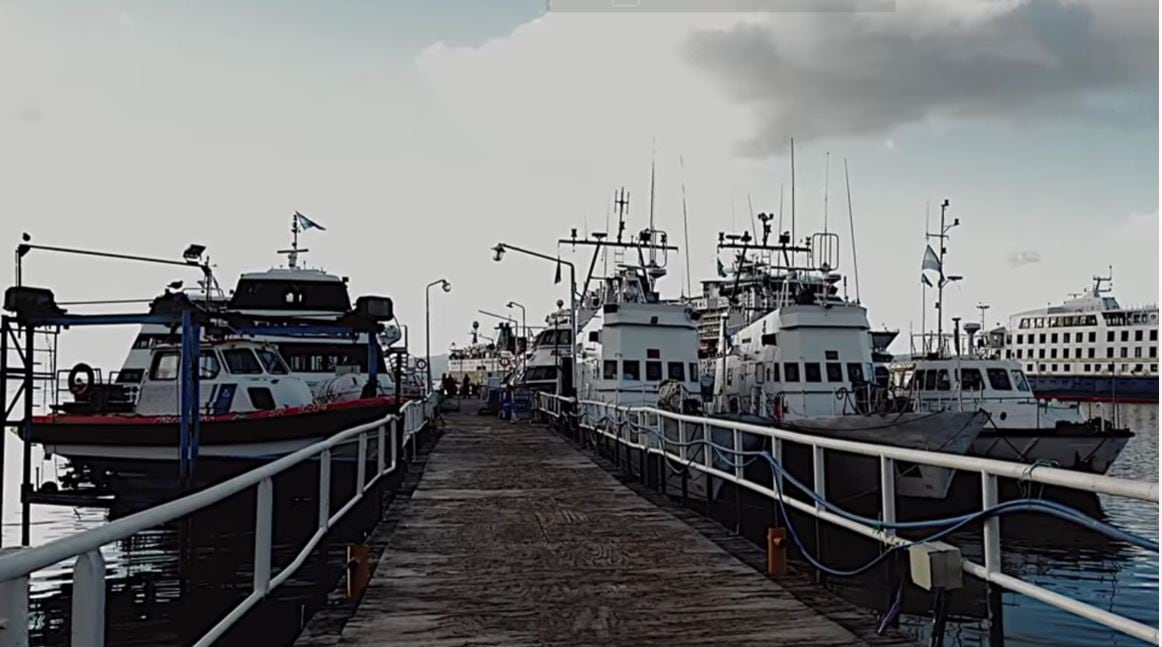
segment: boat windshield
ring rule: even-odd
[[[271,350],[265,349],[257,349],[256,353],[263,366],[268,373],[276,375],[284,375],[289,372],[287,367],[279,355]]]
[[[222,351],[222,356],[228,369],[231,374],[261,374],[263,370],[261,365],[250,348],[234,348]]]

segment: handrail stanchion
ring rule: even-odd
[[[73,569],[73,590],[71,626],[71,645],[101,647],[105,642],[105,602],[106,594],[105,561],[99,548],[78,556]],[[4,632],[8,627],[0,628],[0,633]],[[26,591],[20,592],[26,595]]]
[[[885,524],[892,524],[896,522],[896,507],[895,474],[894,460],[886,456],[880,456],[881,497],[881,518]],[[886,527],[885,531],[890,534],[895,534],[894,530]]]
[[[982,525],[984,566],[987,577],[986,586],[986,598],[988,617],[990,644],[998,647],[1004,644],[1002,590],[993,580],[994,576],[1002,572],[999,517],[994,515],[985,519]],[[981,471],[982,499],[982,509],[988,509],[998,504],[997,476]]]
[[[254,592],[263,596],[269,591],[271,568],[272,523],[273,513],[273,483],[269,477],[262,480],[257,487],[257,493],[253,587]]]
[[[325,449],[320,453],[319,488],[319,494],[318,527],[324,529],[329,528],[330,511],[331,469],[331,449]]]
[[[365,491],[366,477],[367,451],[367,437],[365,433],[359,433],[358,438],[357,465],[356,485],[357,483],[356,493],[359,494]]]
[[[383,475],[386,468],[385,441],[385,430],[384,425],[380,424],[377,428],[376,444],[377,450],[377,476]]]
[[[743,447],[741,434],[742,432],[736,428],[732,434],[732,448],[734,452],[732,459],[733,475],[740,481],[744,480],[744,472]],[[735,534],[742,534],[742,503],[741,499],[743,491],[743,487],[736,487],[735,506]]]
[[[784,481],[782,473],[779,471],[783,466],[783,442],[781,438],[773,437],[771,439],[772,446],[771,450],[772,454],[772,458],[777,468],[772,470],[772,485],[775,495],[773,498],[774,502],[774,513],[773,511],[774,526],[778,528],[780,517],[780,502],[783,496],[783,487]]]

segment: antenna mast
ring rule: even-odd
[[[792,244],[795,244],[796,239],[795,234],[795,214],[796,210],[795,201],[795,173],[794,150],[794,141],[792,136],[790,143],[790,155],[791,177],[791,234]]]
[[[690,283],[690,252],[687,209],[686,190],[684,179],[684,159],[680,155],[680,172],[682,196],[683,216],[684,233],[685,237],[684,244],[685,248],[686,292],[692,296],[692,291]]]
[[[829,151],[825,153],[825,183],[823,225],[824,234],[828,234],[828,208],[829,186]]]
[[[651,242],[654,234],[654,213],[655,191],[655,151],[652,147],[651,158],[650,198],[649,219],[649,227]],[[651,244],[649,257],[651,264],[656,264],[656,251]]]
[[[851,240],[856,298],[857,303],[861,302],[859,282],[856,237],[855,239],[853,212],[847,158],[844,159],[845,182],[846,186],[849,217],[850,234]]]

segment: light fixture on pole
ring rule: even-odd
[[[425,291],[425,357],[426,383],[425,393],[430,393],[432,389],[431,357],[430,346],[430,291],[433,286],[440,285],[445,294],[451,292],[451,283],[445,279],[439,279],[427,284]]]
[[[575,267],[572,262],[563,260],[556,256],[552,256],[500,242],[492,248],[494,260],[498,262],[502,260],[506,252],[510,250],[557,264],[558,268],[562,265],[568,266],[570,273],[570,317],[571,343],[574,347],[577,342],[577,323],[576,282]],[[578,369],[576,361],[571,361],[571,378],[573,390],[579,389],[577,382]],[[570,353],[571,358],[574,353]]]

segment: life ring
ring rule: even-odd
[[[417,359],[416,364],[417,369],[421,370],[426,369],[428,365],[426,360],[422,359]]]
[[[509,367],[511,363],[510,359],[506,357],[502,357],[500,360],[500,366],[503,368],[507,368]]]
[[[82,397],[90,392],[95,381],[95,374],[93,368],[86,363],[81,362],[75,365],[69,372],[67,382],[68,388],[71,394],[75,397]]]

